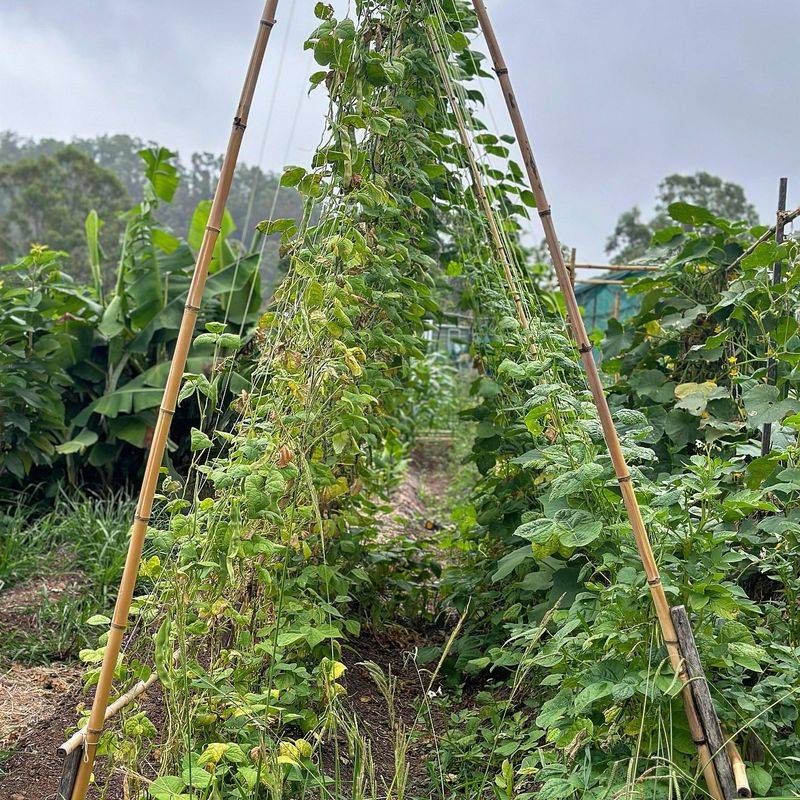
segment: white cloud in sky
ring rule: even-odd
[[[487,3],[508,60],[563,240],[578,247],[581,260],[602,260],[604,243],[620,212],[636,203],[648,209],[659,180],[669,173],[705,169],[742,184],[764,218],[772,217],[779,175],[790,176],[790,201],[800,195],[800,157],[796,143],[800,116],[796,37],[800,24],[800,4],[768,0],[673,0],[668,5],[646,0],[494,0]],[[223,150],[262,4],[260,0],[140,0],[136,4],[114,0],[5,0],[0,6],[0,126],[29,136],[66,138],[124,131],[182,151]],[[305,97],[307,75],[313,70],[301,42],[315,24],[312,0],[282,0],[243,149],[244,160],[257,161],[266,126],[263,166],[278,170],[286,163],[306,163],[321,134],[325,106],[322,92]],[[490,85],[487,90],[495,119],[504,132],[510,130],[500,95]],[[271,120],[267,120],[279,69],[280,77]],[[347,9],[347,0],[336,0],[337,11]]]

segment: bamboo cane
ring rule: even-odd
[[[700,762],[710,794],[718,800],[723,798],[691,693],[687,672],[679,649],[667,599],[633,486],[631,476],[620,445],[619,439],[577,301],[569,277],[555,229],[551,211],[505,62],[483,0],[472,0],[480,25],[485,37],[504,96],[521,151],[555,271],[566,306],[568,318],[580,353],[631,526],[644,569],[671,666],[682,682],[682,696],[690,730],[700,757]]]
[[[783,217],[786,208],[788,179],[784,177],[780,179],[777,215],[775,230],[775,241],[778,246],[783,243],[785,223]],[[772,426],[771,422],[766,422],[763,427],[761,443],[761,456],[768,455],[771,449]],[[768,360],[767,373],[767,382],[771,385],[775,384],[777,376],[777,360],[771,356]],[[780,260],[776,260],[773,265],[772,283],[777,286],[781,281],[782,264]]]
[[[523,328],[528,328],[528,320],[522,303],[521,296],[511,269],[511,258],[501,235],[494,211],[489,202],[471,142],[467,134],[465,121],[456,97],[454,88],[447,69],[447,65],[436,35],[428,27],[427,34],[443,83],[447,97],[455,118],[460,140],[466,153],[474,190],[489,227],[492,239],[502,264],[504,274],[513,298],[518,318]]]
[[[618,285],[616,286],[624,285],[624,281],[615,279],[605,279],[599,278],[593,279],[589,278],[579,279],[574,280],[574,284],[587,285]]]
[[[152,509],[154,495],[183,374],[207,277],[209,264],[218,238],[239,152],[260,70],[271,31],[274,25],[278,0],[266,0],[244,81],[220,175],[193,274],[158,417],[149,452],[131,532],[129,546],[91,712],[85,735],[85,750],[70,800],[84,800],[92,772],[98,743],[102,731],[115,668],[126,628],[145,536]]]
[[[737,747],[733,739],[726,736],[726,750],[731,761],[738,797],[747,798],[752,797],[752,791],[747,776],[745,764]]]
[[[158,674],[154,672],[144,681],[139,681],[128,691],[123,694],[107,707],[104,713],[104,721],[111,719],[124,708],[131,704],[157,682]],[[87,730],[88,722],[63,743],[58,749],[59,754],[66,757],[79,747],[83,745]]]
[[[620,265],[616,264],[612,265],[593,264],[586,263],[582,264],[574,264],[574,269],[581,269],[605,271],[609,272],[620,271],[655,271],[661,268],[656,265]],[[573,265],[571,265],[569,270],[573,270]]]

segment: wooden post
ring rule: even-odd
[[[191,343],[211,260],[219,233],[258,77],[271,31],[274,25],[278,0],[266,0],[242,89],[220,175],[193,274],[158,417],[149,452],[131,532],[128,551],[89,720],[86,728],[85,745],[70,800],[84,800],[92,773],[97,747],[102,730],[116,666],[128,620],[141,554],[172,418],[174,414],[186,360]]]
[[[785,225],[783,218],[786,208],[788,179],[784,177],[779,181],[779,190],[777,216],[775,231],[775,240],[777,245],[783,244]],[[761,456],[768,455],[771,449],[772,423],[768,422],[763,425],[761,441]],[[775,384],[777,376],[777,361],[771,356],[768,360],[767,373],[767,383],[771,385]],[[782,265],[780,259],[774,262],[772,281],[773,285],[780,284],[782,277]]]
[[[721,788],[726,800],[734,800],[738,796],[731,763],[726,748],[725,738],[711,696],[707,679],[701,664],[688,615],[684,606],[680,605],[672,608],[671,613],[677,636],[691,682],[691,688],[698,714],[707,738]]]
[[[55,800],[70,800],[73,795],[73,790],[82,758],[83,752],[80,747],[73,750],[65,756],[62,767],[62,774]]]
[[[669,606],[629,472],[592,350],[566,266],[554,225],[551,208],[548,202],[507,68],[483,0],[472,0],[494,64],[521,151],[547,244],[566,306],[567,314],[585,370],[631,526],[671,665],[683,685],[682,696],[690,730],[694,739],[710,794],[717,800],[724,800],[701,725],[698,718],[686,671],[679,648]]]
[[[569,271],[570,281],[574,289],[576,274],[576,265],[577,251],[574,247],[571,249],[571,253],[569,265]]]

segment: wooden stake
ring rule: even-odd
[[[131,533],[128,551],[89,720],[86,728],[84,752],[70,800],[84,800],[92,772],[98,743],[102,731],[115,669],[126,628],[145,536],[151,513],[155,491],[184,370],[207,277],[209,264],[217,241],[258,77],[271,31],[274,25],[278,0],[266,0],[242,89],[220,175],[193,274],[158,417],[149,452]]]
[[[569,266],[568,265],[570,281],[574,288],[576,277],[576,264],[577,252],[576,248],[572,248],[571,251]]]
[[[69,800],[71,799],[82,757],[82,749],[76,748],[65,757],[62,767],[62,773],[58,789],[56,795],[56,800]]]
[[[783,217],[786,208],[788,179],[784,177],[780,179],[777,215],[775,230],[775,240],[777,245],[783,244],[785,224]],[[769,455],[771,448],[772,423],[766,422],[763,427],[761,443],[761,456]],[[769,358],[767,369],[767,384],[775,385],[777,374],[777,361],[773,358]],[[776,285],[780,283],[782,278],[782,262],[778,260],[773,263],[772,284]]]
[[[734,800],[738,796],[731,763],[725,747],[725,738],[711,696],[707,679],[700,660],[688,615],[684,605],[671,608],[671,614],[691,682],[691,688],[698,714],[707,738],[721,788],[726,800]]]
[[[505,62],[483,0],[472,0],[480,25],[485,37],[500,83],[520,148],[555,271],[566,306],[567,314],[582,360],[632,529],[672,668],[683,684],[682,696],[689,726],[699,754],[709,792],[717,800],[724,800],[703,731],[698,718],[685,666],[680,651],[666,596],[626,462],[587,334],[556,233],[551,211]]]

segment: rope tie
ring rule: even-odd
[[[137,513],[134,515],[134,519],[141,522],[148,523],[150,522],[151,518],[150,516],[145,517]]]
[[[195,313],[199,313],[201,307],[188,304],[185,305],[185,310],[191,312]]]
[[[277,21],[276,19],[268,20],[264,19],[260,20],[260,25],[271,29],[275,25]]]
[[[168,416],[173,417],[175,413],[175,411],[174,410],[170,410],[163,407],[160,407],[160,412]]]
[[[592,351],[593,349],[592,345],[587,343],[583,344],[578,347],[578,351],[582,354],[584,354]]]
[[[233,122],[233,127],[239,129],[243,131],[246,130],[247,125],[240,117],[236,117]]]

